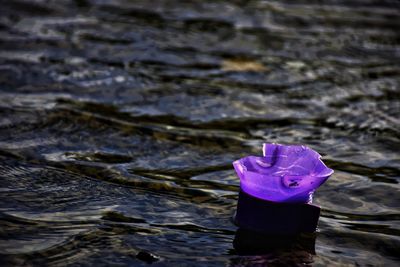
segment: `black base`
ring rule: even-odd
[[[234,220],[236,225],[244,229],[274,235],[294,235],[305,232],[306,233],[311,233],[316,231],[317,226],[320,213],[320,208],[309,204],[276,203],[256,198],[240,190],[236,214]]]

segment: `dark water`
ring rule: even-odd
[[[398,266],[400,257],[400,154],[400,5],[398,1],[167,1],[55,0],[7,1],[0,1],[0,259],[2,265],[102,266],[106,265],[205,266],[287,266],[307,264],[317,266]],[[323,208],[314,250],[300,243],[294,246],[282,247],[272,244],[268,251],[241,251],[233,246],[233,239],[240,234],[230,220],[236,204],[239,182],[231,165],[232,161],[248,154],[260,155],[262,142],[297,143],[306,144],[322,154],[327,165],[335,170],[335,175],[316,193],[315,202]]]

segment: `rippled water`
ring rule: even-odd
[[[400,185],[400,5],[398,1],[203,1],[19,0],[0,2],[0,262],[4,265],[53,265],[114,265],[201,266],[285,266],[305,264],[316,266],[398,266],[400,258]],[[258,237],[272,244],[259,253],[248,245],[231,220],[236,205],[239,182],[231,165],[232,161],[248,154],[260,155],[262,142],[297,143],[305,144],[320,152],[328,166],[336,172],[316,194],[315,202],[323,208],[317,235],[281,247],[270,237]]]

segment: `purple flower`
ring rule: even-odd
[[[333,172],[333,170],[327,167],[321,160],[321,156],[315,151],[305,146],[298,145],[263,144],[263,157],[251,156],[247,156],[232,163],[240,179],[240,185],[242,190],[248,194],[261,199],[274,202],[305,203],[311,203],[313,193],[320,185],[326,181]]]

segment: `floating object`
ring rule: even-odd
[[[298,145],[264,144],[263,149],[264,157],[250,156],[234,161],[233,165],[240,179],[240,193],[235,218],[235,222],[239,227],[250,230],[274,234],[294,234],[304,232],[312,232],[316,230],[320,212],[320,208],[311,204],[314,191],[332,175],[333,170],[327,167],[321,160],[321,156],[315,151],[305,146]]]

